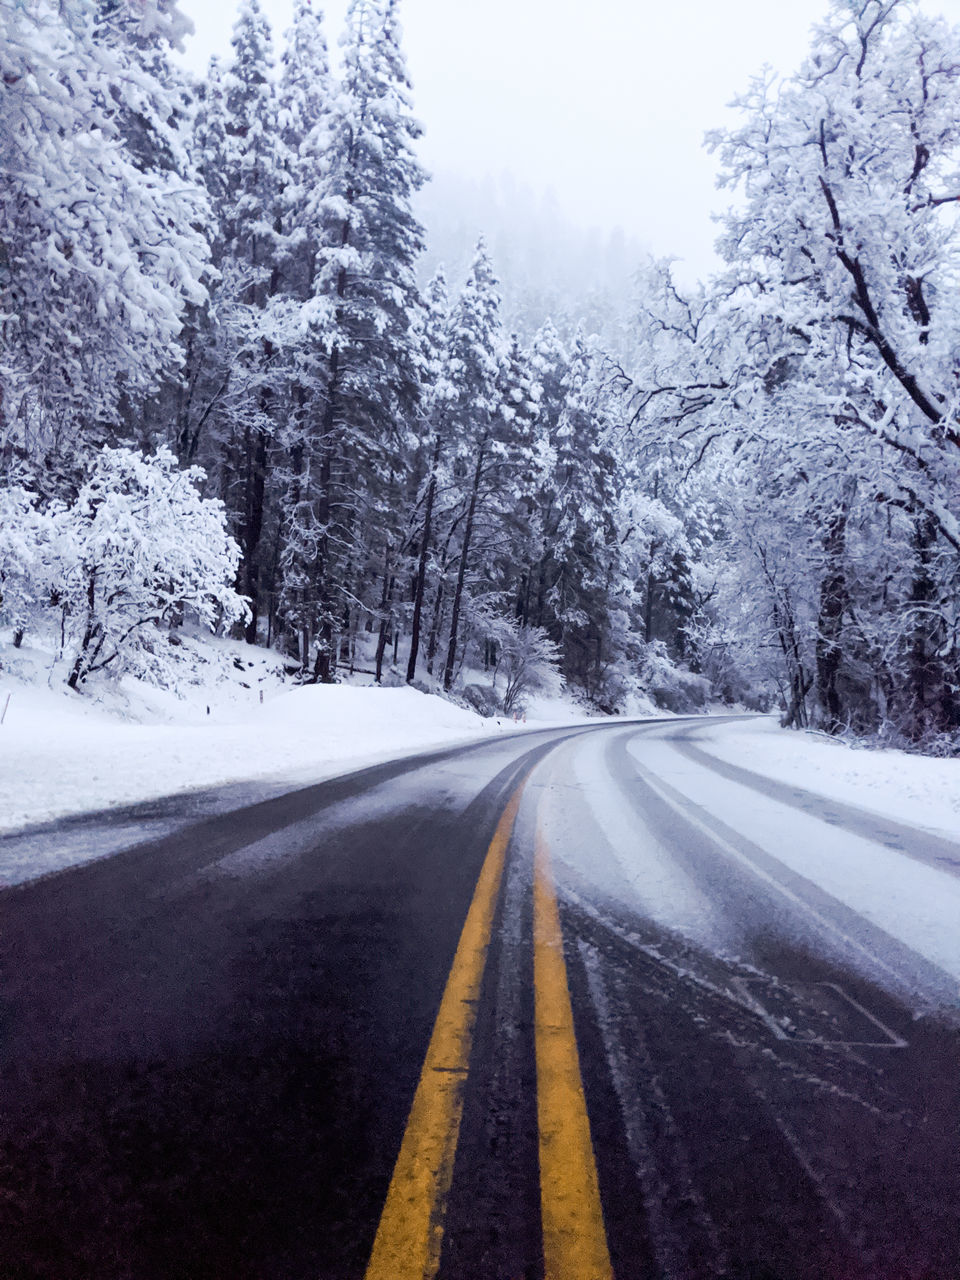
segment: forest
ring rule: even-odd
[[[712,700],[781,711],[784,723],[944,754],[960,751],[960,33],[902,0],[834,0],[799,70],[786,80],[762,73],[739,99],[736,123],[708,137],[730,206],[719,223],[720,271],[693,289],[680,285],[668,260],[638,263],[626,322],[600,325],[587,297],[552,316],[502,301],[523,294],[523,280],[502,282],[483,236],[465,273],[425,272],[427,237],[415,210],[426,182],[396,0],[353,0],[337,57],[330,56],[322,11],[301,0],[275,60],[272,35],[256,0],[241,0],[230,56],[197,81],[173,57],[189,27],[174,1],[0,4],[0,164],[0,622],[15,647],[33,634],[56,649],[64,681],[79,692],[99,673],[182,680],[197,628],[220,629],[283,652],[296,679],[329,683],[354,674],[446,692],[486,712],[517,712],[528,689],[561,687],[602,712],[629,711],[641,694],[672,711],[698,710]]]

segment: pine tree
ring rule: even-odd
[[[279,563],[280,592],[277,607],[285,645],[307,671],[317,620],[316,571],[322,532],[318,517],[319,451],[311,400],[323,391],[324,360],[301,321],[303,306],[313,296],[320,222],[317,204],[323,194],[327,170],[328,129],[334,92],[321,10],[313,8],[308,0],[297,0],[292,28],[287,34],[279,93],[278,122],[285,146],[288,168],[283,196],[282,293],[272,308],[282,336],[285,414],[278,438],[280,453],[277,478],[280,490]]]
[[[318,199],[323,194],[327,162],[328,135],[334,92],[322,9],[315,8],[309,0],[296,0],[292,27],[286,35],[278,94],[277,123],[283,144],[286,169],[282,199],[285,236],[282,248],[285,292],[303,303],[312,296],[317,249]]]
[[[221,266],[239,348],[235,357],[241,369],[241,402],[232,425],[225,475],[228,484],[225,492],[242,552],[239,589],[252,603],[246,633],[248,641],[256,640],[264,584],[261,542],[264,528],[270,451],[276,435],[277,399],[282,383],[270,307],[278,289],[282,246],[282,199],[287,163],[277,121],[276,93],[272,77],[272,45],[269,27],[256,0],[243,0],[233,35],[234,58],[225,80],[228,179],[222,211],[224,248]]]
[[[611,595],[620,585],[617,569],[617,538],[612,519],[620,486],[616,457],[605,438],[607,427],[592,354],[582,333],[577,334],[563,386],[563,403],[554,438],[556,461],[550,492],[550,521],[547,534],[550,558],[547,604],[552,616],[550,630],[564,652],[564,671],[588,690],[596,689],[604,663],[604,639],[612,607]]]
[[[499,576],[505,596],[502,611],[512,612],[520,626],[529,627],[535,600],[537,569],[546,551],[545,511],[540,500],[556,463],[555,452],[549,440],[547,424],[542,405],[543,393],[536,362],[531,354],[522,349],[518,338],[514,334],[501,367],[500,413],[504,421],[504,438],[507,452],[502,472],[499,499],[499,522],[503,527]]]
[[[420,648],[428,566],[434,534],[438,489],[449,461],[451,427],[450,412],[455,390],[450,378],[448,347],[449,304],[445,272],[440,267],[426,290],[423,344],[423,383],[422,412],[425,425],[425,446],[428,458],[425,488],[417,503],[418,510],[422,507],[422,519],[415,539],[418,546],[417,567],[414,583],[410,646],[406,676],[408,684],[415,679]]]
[[[420,376],[415,322],[419,300],[413,268],[422,247],[422,231],[412,212],[411,200],[425,178],[412,149],[421,130],[410,114],[408,84],[393,1],[353,0],[348,15],[342,82],[331,109],[323,196],[318,202],[319,238],[313,294],[303,311],[322,363],[311,407],[311,430],[316,452],[318,548],[314,571],[318,608],[316,677],[325,682],[333,679],[336,662],[336,637],[343,624],[343,606],[351,585],[346,577],[363,557],[362,530],[397,471],[397,453],[404,424],[412,421],[418,396]],[[386,531],[387,562],[395,551],[395,533]]]
[[[483,237],[478,243],[468,278],[455,306],[451,320],[449,340],[450,378],[457,395],[451,404],[451,415],[457,431],[458,469],[467,483],[456,581],[452,601],[447,650],[443,673],[444,689],[451,689],[456,664],[464,590],[485,475],[491,461],[490,451],[499,404],[500,346],[502,340],[498,284],[487,251]]]
[[[194,88],[189,116],[188,171],[207,194],[210,212],[204,229],[214,269],[208,282],[208,296],[187,310],[183,329],[184,366],[150,406],[152,434],[167,441],[183,465],[193,465],[202,454],[209,473],[220,476],[224,460],[218,447],[209,447],[208,437],[218,423],[237,373],[235,361],[237,346],[229,303],[229,287],[219,272],[224,259],[224,212],[229,176],[227,118],[223,69],[217,57],[211,57],[205,80]]]

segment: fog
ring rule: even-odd
[[[765,0],[682,0],[656,5],[619,0],[488,0],[481,4],[431,0],[406,0],[402,12],[416,110],[425,127],[421,157],[438,182],[424,200],[424,217],[438,238],[449,238],[454,226],[467,242],[480,230],[481,214],[499,224],[486,230],[503,241],[515,217],[525,223],[536,208],[550,210],[545,229],[567,223],[572,234],[596,227],[604,255],[613,243],[680,258],[680,277],[704,276],[715,267],[711,213],[722,209],[729,197],[715,188],[715,160],[702,147],[704,132],[734,118],[728,105],[765,64],[785,73],[802,61],[810,27],[826,13],[826,0],[799,0],[787,6]],[[185,54],[189,65],[200,73],[211,53],[228,54],[233,10],[201,0],[180,0],[198,29]],[[261,0],[278,40],[291,18],[291,0]],[[342,27],[348,0],[332,0],[326,7],[331,45]],[[960,0],[929,0],[920,7],[960,22]]]

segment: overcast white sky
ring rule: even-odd
[[[714,189],[714,161],[701,147],[704,132],[730,118],[725,106],[765,63],[786,72],[802,60],[810,26],[827,12],[825,0],[600,0],[405,0],[402,13],[417,114],[426,128],[420,155],[430,171],[477,179],[509,173],[536,191],[553,190],[558,206],[573,223],[609,231],[619,226],[659,254],[684,258],[686,275],[705,273],[713,266],[711,210],[721,207],[726,196]],[[197,30],[186,53],[189,65],[202,72],[211,53],[228,54],[235,4],[206,0],[181,0],[181,9],[192,17]],[[273,25],[276,44],[290,21],[291,0],[260,0]],[[332,46],[339,35],[348,0],[329,0],[325,7]],[[923,0],[922,7],[960,22],[960,0]]]

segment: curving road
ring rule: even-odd
[[[766,779],[710,754],[717,721],[622,724],[529,734],[385,765],[284,795],[227,793],[88,818],[3,842],[8,858],[55,839],[110,856],[0,894],[0,1276],[82,1280],[341,1280],[535,1280],[947,1280],[960,1275],[960,1051],[957,973],[922,912],[948,911],[960,882],[960,845]],[[858,882],[849,867],[877,867]]]

